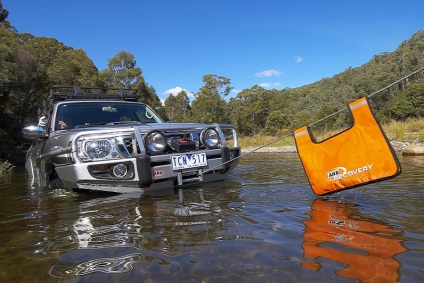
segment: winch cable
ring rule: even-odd
[[[220,167],[227,164],[232,162],[245,156],[253,153],[259,150],[277,142],[294,135],[293,134],[292,132],[288,134],[278,138],[259,147],[255,148],[252,150],[244,153],[228,161],[222,163],[207,170],[201,172],[202,175],[209,172],[219,168]],[[418,69],[396,81],[376,91],[367,96],[367,98],[370,98],[379,93],[390,88],[391,87],[408,78],[420,72],[420,71],[424,71],[424,67],[420,67],[422,68]],[[345,107],[341,109],[318,120],[308,125],[309,127],[319,123],[323,121],[348,109],[348,107]]]

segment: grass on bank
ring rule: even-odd
[[[411,118],[403,122],[393,121],[389,123],[383,124],[381,126],[388,139],[392,141],[415,143],[424,143],[424,118]],[[271,144],[272,147],[293,146],[295,145],[294,139],[289,130],[283,129],[276,133],[275,136],[270,136],[258,135],[247,137],[239,137],[239,144],[242,148],[247,147],[259,147],[272,142],[280,138],[285,137],[285,138]],[[330,137],[343,130],[331,130],[333,131],[321,132],[313,132],[316,139],[320,141]]]

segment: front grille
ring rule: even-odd
[[[132,139],[131,137],[126,137],[123,139],[124,143],[124,144],[126,148],[130,154],[133,154],[133,150]]]
[[[200,137],[200,130],[194,130],[190,131],[174,131],[162,132],[166,138],[167,144],[165,149],[163,150],[162,155],[188,152],[192,152],[202,150],[207,150],[207,148],[199,141]],[[136,155],[141,153],[140,148],[138,142],[136,138],[132,136],[125,136],[123,139],[125,147],[130,155]],[[189,142],[186,144],[182,143],[180,146],[176,146],[175,139],[183,140],[187,140]],[[141,138],[143,138],[145,132],[141,133]],[[133,142],[137,143],[135,147],[133,146]],[[138,152],[134,152],[134,148],[136,148]],[[150,154],[147,151],[146,154]]]
[[[199,144],[198,140],[199,136],[199,133],[195,132],[183,132],[177,131],[179,132],[163,132],[167,141],[167,145],[164,151],[163,150],[163,154],[167,154],[178,153],[172,146],[172,140],[175,139],[186,139],[190,136],[190,141],[196,142],[196,146],[190,151],[196,151],[200,149],[206,149],[201,147],[199,149]],[[141,154],[140,153],[138,143],[136,139],[134,139],[134,140],[137,144],[136,148],[138,149],[136,153],[134,151],[133,142],[133,138],[131,136],[127,136],[123,138],[125,148],[126,148],[131,155],[136,154]]]

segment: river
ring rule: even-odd
[[[107,196],[58,191],[51,192],[29,186],[22,168],[17,168],[11,173],[0,175],[0,282],[406,282],[424,282],[424,157],[399,157],[403,170],[402,174],[392,179],[323,197],[316,196],[311,190],[297,154],[277,154],[255,153],[242,158],[239,165],[226,181],[176,190],[172,189],[146,195],[127,195]]]

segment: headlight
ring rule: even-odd
[[[144,144],[147,151],[154,155],[159,154],[165,149],[166,145],[166,141],[164,136],[161,132],[157,131],[153,131],[148,133],[147,133],[144,138]]]
[[[122,143],[122,139],[116,138],[108,138],[106,139],[92,139],[80,140],[78,143],[78,150],[79,156],[83,162],[88,161],[108,160],[115,159],[120,159],[128,155],[124,152],[122,152],[122,146],[119,144]]]
[[[201,132],[200,138],[203,145],[210,149],[218,147],[220,143],[220,140],[218,132],[213,128],[207,128]]]
[[[109,140],[98,140],[96,141],[90,141],[86,143],[85,144],[85,149],[88,156],[92,159],[102,159],[106,157],[110,154],[112,150],[112,146]]]

